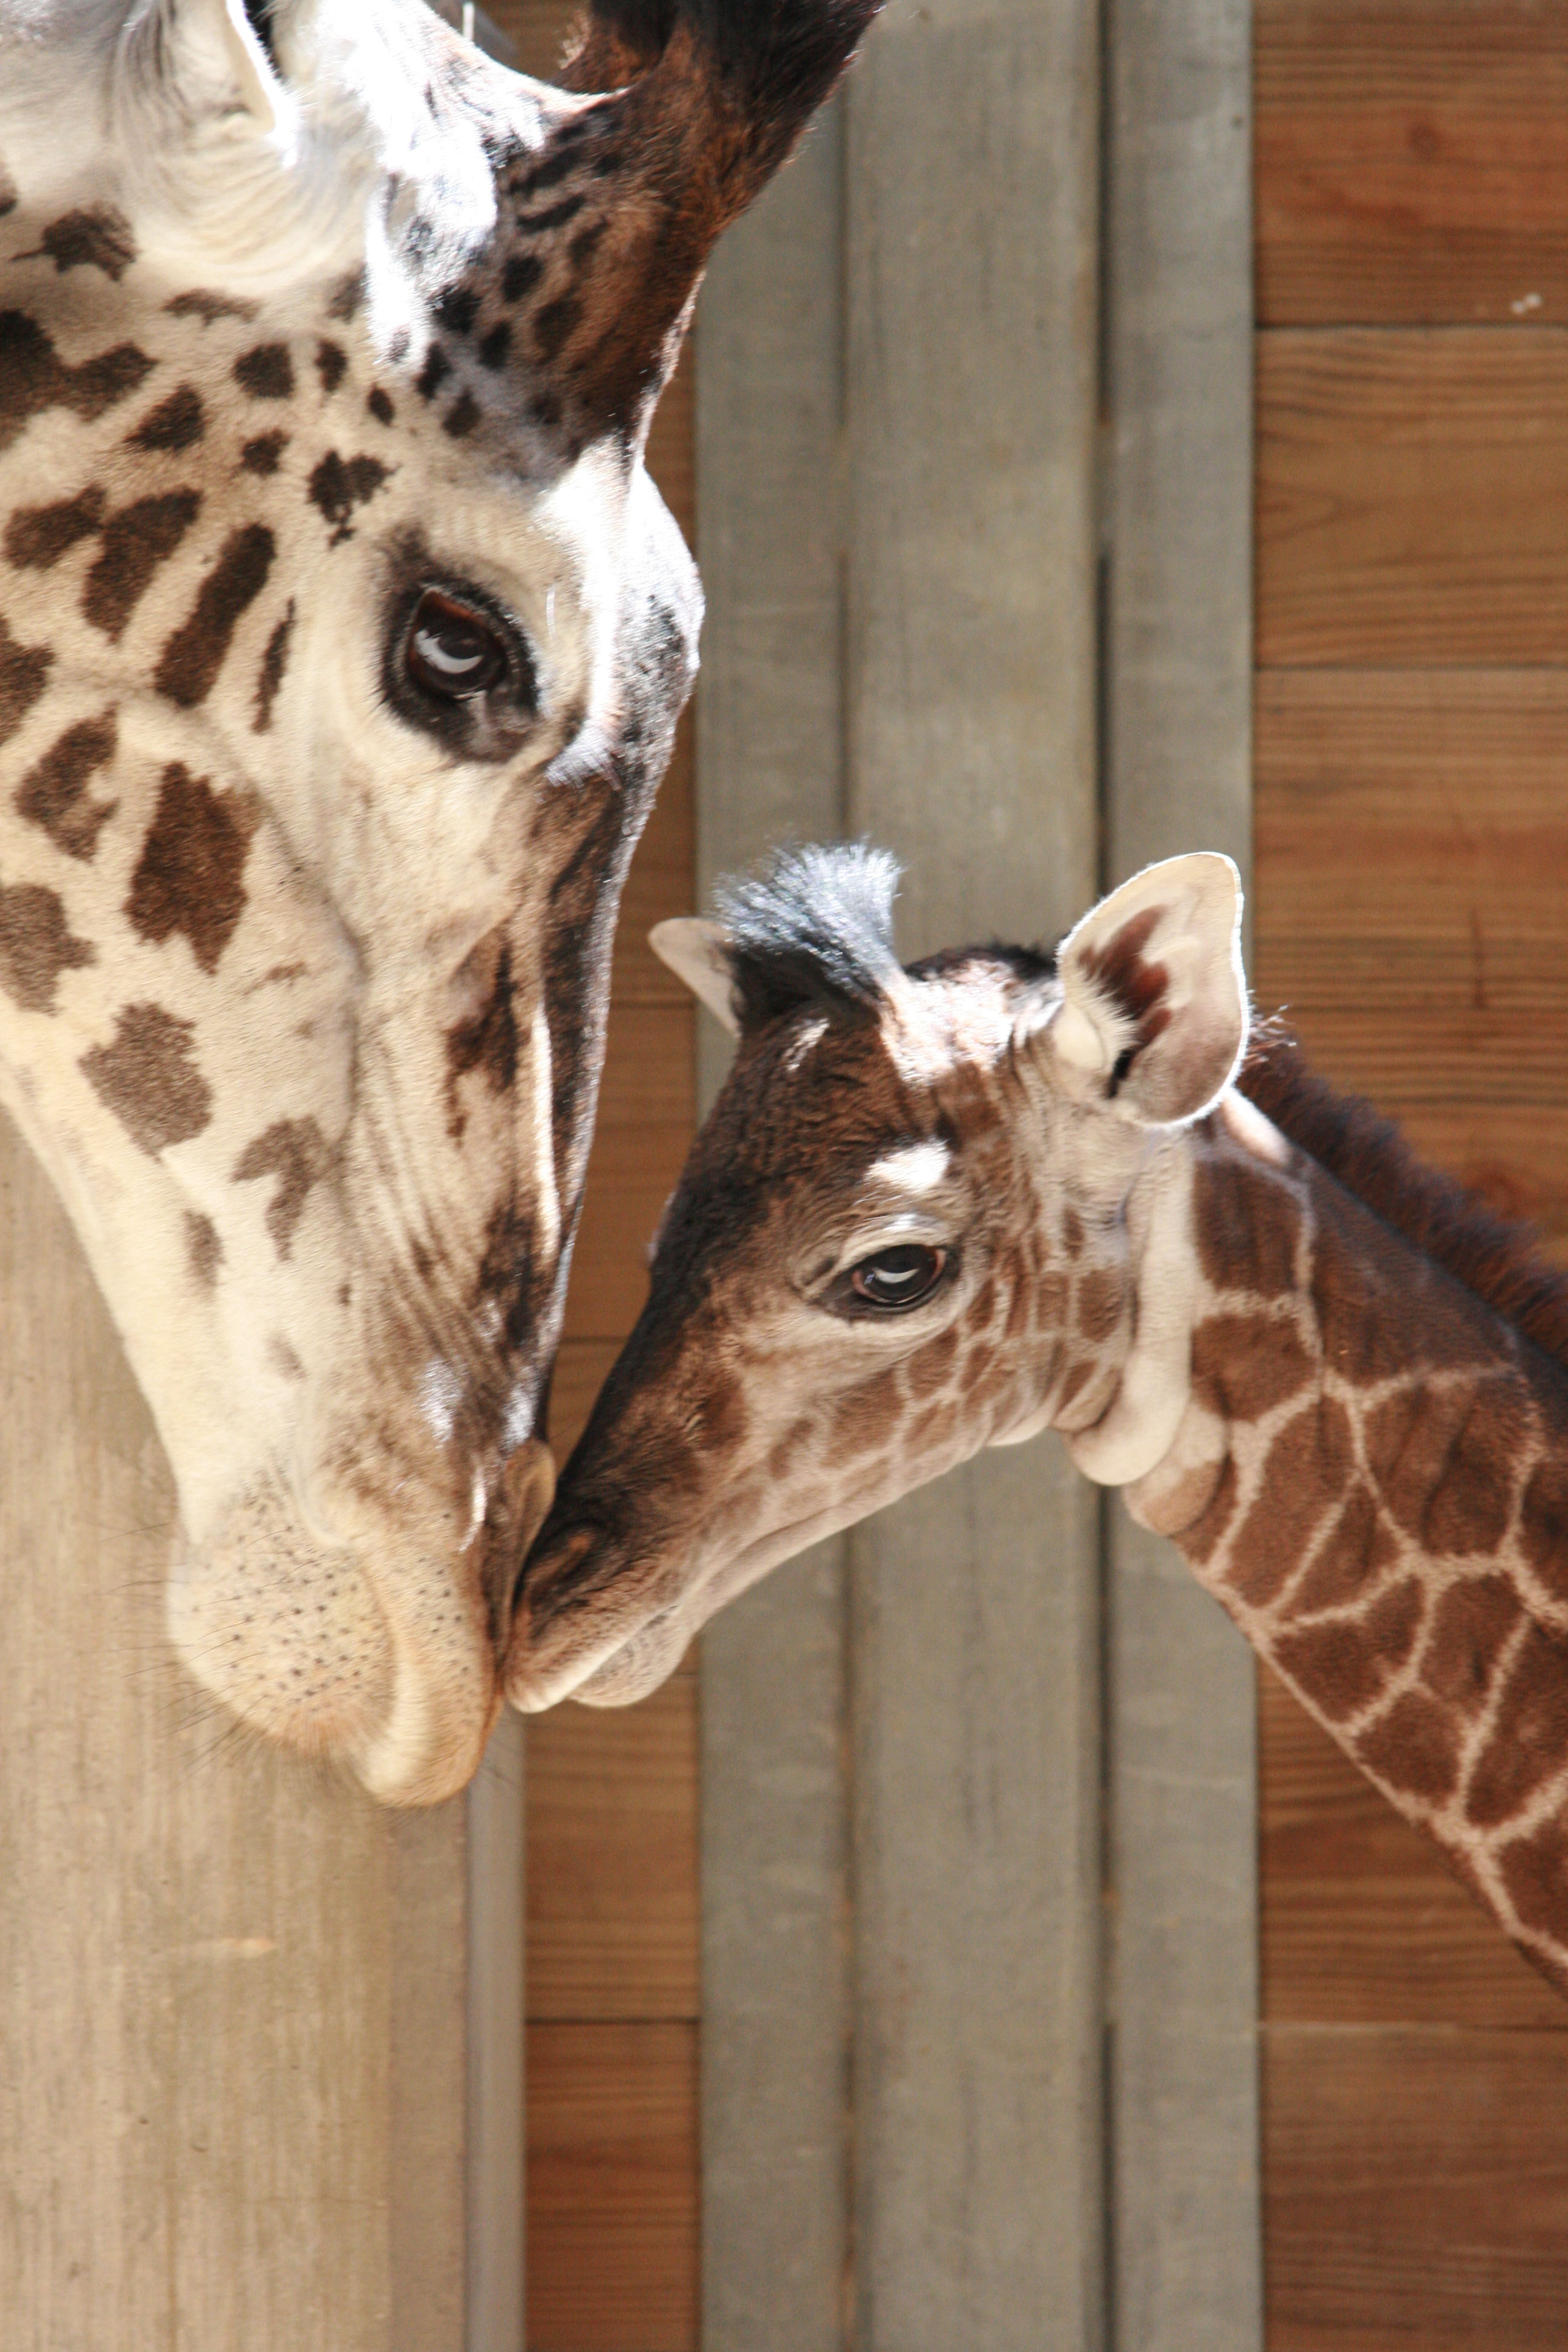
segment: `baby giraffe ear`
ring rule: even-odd
[[[727,938],[720,925],[706,918],[683,918],[662,920],[647,935],[655,954],[682,981],[730,1034],[738,1037],[741,1026],[730,965]]]
[[[1239,940],[1243,897],[1236,865],[1219,854],[1197,853],[1150,866],[1107,897],[1075,927],[1058,952],[1062,1005],[1046,1035],[1050,1054],[1073,1093],[1115,1102],[1121,1114],[1143,1124],[1178,1124],[1194,1119],[1210,1108],[1235,1076],[1245,1048],[1249,1017]]]

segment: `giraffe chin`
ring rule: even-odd
[[[279,1487],[270,1485],[228,1513],[212,1538],[176,1561],[168,1587],[167,1621],[175,1650],[204,1689],[262,1736],[310,1757],[347,1768],[376,1801],[402,1807],[437,1803],[463,1789],[477,1769],[502,1698],[484,1595],[459,1576],[460,1564],[385,1549],[373,1565],[360,1550],[319,1542]]]

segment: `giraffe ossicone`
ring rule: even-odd
[[[1135,1517],[1170,1537],[1249,1640],[1400,1811],[1426,1829],[1518,1945],[1568,1992],[1568,1286],[1510,1228],[1415,1160],[1388,1123],[1315,1081],[1283,1040],[1249,1034],[1237,873],[1226,859],[1200,854],[1148,868],[1089,911],[1053,956],[993,945],[900,964],[891,941],[892,861],[849,847],[799,851],[721,895],[719,922],[662,926],[655,944],[739,1037],[738,1055],[660,1224],[644,1313],[609,1375],[525,1567],[506,1685],[517,1705],[626,1704],[657,1685],[710,1612],[778,1562],[980,1451],[1056,1429],[1089,1475],[1122,1487]]]
[[[205,1685],[261,1730],[347,1762],[378,1796],[434,1801],[469,1777],[500,1701],[497,1664],[518,1559],[549,1497],[552,1466],[536,1428],[554,1350],[595,1097],[616,900],[692,676],[701,600],[689,555],[642,466],[647,430],[713,240],[781,162],[852,54],[875,0],[605,0],[559,89],[504,70],[408,0],[0,0],[0,1099],[49,1171],[105,1294],[174,1468],[184,1531],[170,1612],[179,1649]]]

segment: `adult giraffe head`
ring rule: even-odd
[[[169,1610],[177,1646],[205,1685],[262,1730],[347,1762],[389,1801],[436,1800],[469,1776],[499,1701],[496,1666],[517,1559],[549,1496],[550,1460],[538,1436],[593,1119],[617,896],[693,673],[700,595],[686,549],[643,470],[643,443],[712,241],[782,160],[847,61],[876,0],[616,0],[591,21],[563,89],[485,59],[414,0],[6,0],[0,7],[0,1096],[51,1172],[104,1290],[174,1468],[184,1529]]]

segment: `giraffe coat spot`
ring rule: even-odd
[[[447,1030],[446,1042],[447,1070],[447,1124],[455,1141],[461,1139],[465,1122],[457,1092],[458,1079],[477,1069],[482,1071],[493,1094],[504,1095],[515,1085],[520,1041],[514,1012],[514,990],[510,941],[500,929],[482,940],[468,955],[458,976],[479,998],[476,1011]]]
[[[1527,1836],[1512,1842],[1501,1850],[1500,1866],[1507,1894],[1521,1927],[1561,1945],[1564,1886],[1568,1884],[1568,1823],[1561,1811],[1540,1824]],[[1560,1961],[1532,1950],[1530,1955],[1563,1992],[1568,1993],[1568,1972]]]
[[[209,973],[215,971],[247,902],[241,878],[259,815],[247,796],[237,790],[215,793],[207,778],[193,778],[182,762],[171,762],[163,771],[157,808],[134,871],[125,911],[135,929],[148,941],[159,945],[177,931],[184,935],[199,965]]]
[[[1078,1282],[1075,1298],[1075,1318],[1078,1330],[1090,1346],[1101,1346],[1116,1333],[1121,1320],[1127,1287],[1125,1276],[1119,1266],[1100,1267],[1083,1276]]]
[[[337,452],[331,450],[318,462],[310,478],[307,495],[332,529],[329,544],[337,545],[353,536],[352,517],[355,507],[368,502],[390,477],[390,468],[373,457],[362,454],[346,460]]]
[[[1200,1159],[1194,1178],[1194,1220],[1203,1273],[1216,1290],[1241,1289],[1261,1298],[1281,1297],[1295,1291],[1300,1214],[1294,1201],[1282,1185],[1260,1180],[1256,1170],[1240,1168],[1228,1160]]]
[[[175,390],[155,407],[128,438],[133,446],[153,452],[179,452],[202,440],[205,431],[205,413],[200,396],[194,385],[184,384]]]
[[[11,635],[4,615],[0,614],[0,744],[4,744],[18,729],[45,689],[47,673],[55,656],[47,646],[26,646]]]
[[[233,318],[245,321],[256,318],[259,307],[255,300],[226,295],[204,288],[185,290],[169,299],[163,306],[165,314],[178,318],[195,317],[205,327],[221,319]]]
[[[1359,1482],[1347,1496],[1330,1534],[1296,1593],[1294,1606],[1302,1615],[1353,1604],[1376,1584],[1398,1556],[1398,1541],[1369,1488]]]
[[[47,257],[53,261],[58,276],[78,267],[96,267],[117,284],[137,257],[138,248],[131,224],[117,208],[105,203],[69,211],[45,227],[40,247],[16,257],[20,260]]]
[[[1201,1506],[1198,1515],[1183,1528],[1162,1517],[1163,1530],[1175,1538],[1184,1557],[1195,1567],[1205,1566],[1225,1537],[1232,1520],[1238,1499],[1238,1479],[1234,1458],[1228,1453],[1213,1475],[1209,1497]],[[1192,1491],[1183,1500],[1195,1500],[1198,1490],[1195,1480]]]
[[[1557,1598],[1568,1601],[1568,1454],[1562,1450],[1563,1440],[1559,1436],[1558,1448],[1537,1465],[1530,1479],[1522,1501],[1521,1519],[1521,1544],[1531,1569]]]
[[[41,507],[18,509],[9,520],[4,549],[8,562],[17,569],[47,570],[82,539],[95,536],[101,528],[107,504],[105,493],[99,486],[90,486],[71,499]]]
[[[265,586],[275,551],[274,534],[262,524],[251,524],[232,533],[200,591],[192,614],[166,643],[153,680],[157,690],[184,709],[195,708],[205,698],[221,667],[238,620]]]
[[[280,429],[250,438],[242,446],[239,461],[244,469],[260,478],[271,478],[278,470],[282,455],[289,446],[290,436]]]
[[[92,421],[137,391],[155,364],[132,343],[122,343],[73,368],[60,361],[48,336],[26,313],[0,311],[0,452],[8,447],[35,415],[62,405],[85,421]]]
[[[1270,1646],[1273,1662],[1292,1680],[1315,1710],[1330,1723],[1345,1721],[1373,1702],[1410,1654],[1420,1626],[1424,1595],[1417,1579],[1405,1578],[1351,1619],[1331,1619],[1277,1634]]]
[[[1387,1509],[1404,1531],[1437,1557],[1493,1552],[1509,1525],[1512,1463],[1520,1443],[1519,1418],[1511,1392],[1494,1380],[1475,1390],[1447,1391],[1418,1384],[1393,1394],[1366,1415],[1363,1435],[1368,1464]]]
[[[1474,1768],[1465,1799],[1468,1819],[1480,1830],[1500,1827],[1555,1776],[1568,1771],[1568,1645],[1532,1623],[1527,1629],[1510,1665],[1491,1738]]]
[[[273,704],[279,690],[286,669],[296,611],[294,598],[289,598],[283,614],[268,638],[259,668],[256,691],[253,731],[263,732],[270,728]]]
[[[276,1122],[248,1145],[233,1170],[233,1181],[247,1183],[274,1173],[279,1181],[266,1214],[266,1223],[280,1260],[289,1258],[293,1238],[311,1190],[331,1169],[335,1156],[316,1119],[310,1118]]]
[[[1336,1401],[1321,1399],[1290,1420],[1276,1436],[1265,1466],[1260,1488],[1236,1538],[1228,1570],[1228,1582],[1246,1602],[1261,1609],[1273,1601],[1298,1566],[1318,1531],[1342,1495],[1352,1461],[1350,1424],[1345,1410]]]
[[[1355,1742],[1355,1756],[1361,1764],[1399,1794],[1436,1811],[1446,1803],[1457,1783],[1461,1764],[1458,1732],[1448,1712],[1422,1690],[1405,1692]]]
[[[24,779],[16,794],[15,804],[24,819],[39,826],[63,853],[84,863],[94,857],[100,829],[117,811],[119,801],[95,801],[89,792],[88,779],[113,758],[117,746],[117,714],[111,707],[96,718],[80,720],[65,730]]]
[[[1194,1394],[1206,1407],[1226,1421],[1251,1422],[1260,1419],[1308,1386],[1318,1368],[1292,1321],[1255,1315],[1222,1313],[1205,1318],[1194,1329],[1191,1349],[1191,1374]]]
[[[70,934],[62,900],[47,887],[33,885],[0,886],[0,985],[16,1004],[27,1011],[53,1013],[58,981],[62,971],[88,966],[96,961],[96,949]]]
[[[187,1259],[194,1277],[203,1289],[210,1291],[215,1288],[224,1255],[221,1239],[211,1218],[203,1213],[185,1211],[185,1233]]]
[[[1450,1709],[1472,1718],[1485,1706],[1500,1652],[1520,1622],[1521,1601],[1510,1580],[1499,1574],[1463,1580],[1442,1593],[1436,1605],[1422,1663],[1422,1679],[1428,1691]]]
[[[79,1066],[100,1097],[147,1156],[201,1133],[211,1118],[211,1092],[191,1056],[194,1024],[145,1002],[123,1007],[117,1019],[115,1036],[110,1045],[94,1048],[81,1057]]]
[[[294,370],[288,344],[275,341],[256,346],[235,360],[232,372],[237,382],[250,397],[257,399],[287,399],[294,391]]]
[[[100,551],[88,575],[80,602],[85,618],[117,643],[160,565],[175,551],[200,509],[200,495],[186,488],[142,499],[109,517],[102,530]]]
[[[346,355],[339,344],[322,338],[318,343],[315,359],[316,370],[325,396],[330,397],[337,391],[347,370],[348,362]]]

